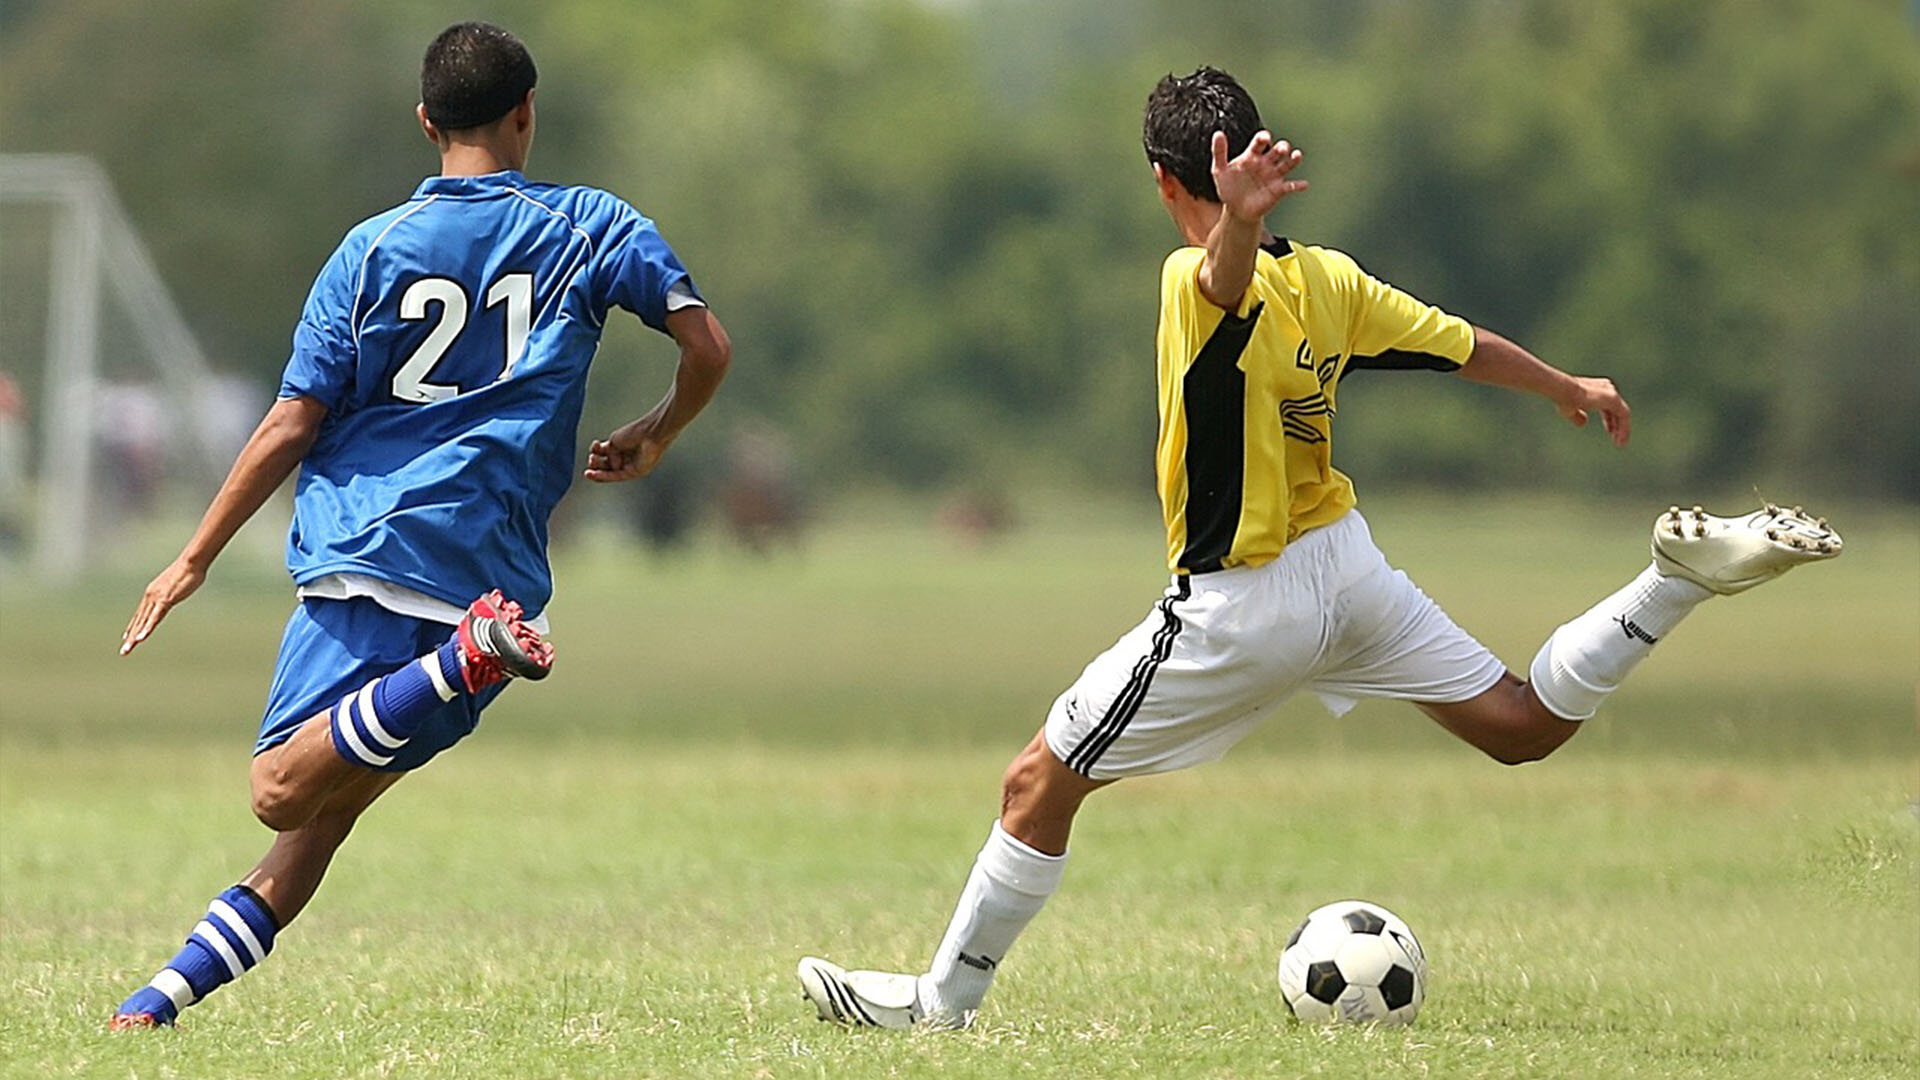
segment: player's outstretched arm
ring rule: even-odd
[[[665,326],[680,348],[680,358],[673,385],[664,398],[647,414],[590,443],[585,477],[590,481],[608,483],[636,479],[649,473],[679,434],[712,399],[730,367],[732,351],[730,340],[719,322],[705,306],[682,308],[667,315]]]
[[[1300,162],[1303,154],[1284,140],[1276,140],[1270,132],[1261,130],[1238,156],[1230,159],[1227,135],[1217,131],[1212,135],[1213,176],[1223,211],[1207,238],[1207,254],[1198,275],[1199,291],[1214,305],[1236,312],[1253,276],[1256,256],[1264,231],[1264,219],[1283,198],[1309,186],[1306,181],[1287,179]]]
[[[1608,378],[1569,375],[1541,360],[1526,349],[1492,331],[1475,326],[1475,346],[1466,365],[1458,371],[1461,376],[1480,383],[1539,394],[1551,401],[1565,418],[1578,427],[1585,427],[1592,413],[1599,413],[1605,430],[1616,446],[1624,447],[1630,435],[1630,408]]]
[[[188,598],[203,582],[212,563],[243,524],[251,518],[305,456],[317,436],[328,409],[308,396],[277,400],[253,433],[182,553],[149,584],[123,635],[119,653],[124,656],[149,637],[172,607]]]

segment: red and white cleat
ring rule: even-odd
[[[504,599],[500,591],[496,589],[474,600],[467,610],[456,630],[462,676],[467,692],[476,692],[508,678],[543,679],[550,673],[554,649],[530,626],[523,622],[523,610],[517,602]]]

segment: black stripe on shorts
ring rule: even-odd
[[[1127,683],[1090,734],[1068,756],[1065,763],[1071,770],[1090,778],[1090,771],[1096,761],[1107,751],[1133,719],[1144,699],[1159,665],[1170,656],[1175,639],[1183,627],[1183,622],[1173,610],[1173,605],[1192,596],[1189,575],[1180,575],[1177,580],[1176,591],[1164,597],[1157,606],[1163,617],[1162,625],[1154,634],[1150,649],[1136,664]]]

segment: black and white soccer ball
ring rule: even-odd
[[[1289,1009],[1302,1020],[1316,1023],[1345,1022],[1403,1025],[1413,1021],[1424,999],[1426,968],[1424,952],[1406,923],[1387,909],[1365,901],[1345,900],[1317,908],[1293,931],[1279,959],[1279,984]]]

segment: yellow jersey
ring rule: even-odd
[[[1254,275],[1237,312],[1225,311],[1202,296],[1197,281],[1206,250],[1192,246],[1175,251],[1163,265],[1157,348],[1159,411],[1156,476],[1167,531],[1169,567],[1178,574],[1268,563],[1305,530],[1330,523],[1356,504],[1351,480],[1331,466],[1331,426],[1338,382],[1349,368],[1456,370],[1466,363],[1475,343],[1471,324],[1373,278],[1345,253],[1279,239],[1257,252]]]

